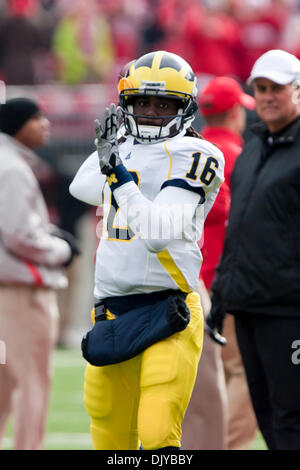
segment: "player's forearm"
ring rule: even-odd
[[[144,197],[134,182],[129,182],[114,190],[114,196],[119,207],[128,224],[135,234],[144,240],[149,251],[158,252],[163,251],[172,240],[183,238],[185,229],[192,223],[192,219],[196,208],[199,202],[199,196],[189,191],[179,188],[166,188],[162,190],[153,202]]]

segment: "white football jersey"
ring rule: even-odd
[[[180,135],[162,142],[148,145],[140,144],[131,137],[119,146],[120,156],[124,165],[131,173],[140,191],[149,201],[153,201],[163,188],[170,187],[177,188],[179,204],[183,188],[199,196],[199,204],[190,216],[190,223],[184,226],[180,237],[170,240],[164,249],[158,253],[149,251],[144,239],[127,225],[125,216],[119,209],[105,177],[99,173],[99,167],[97,151],[90,156],[79,170],[70,188],[71,194],[80,199],[93,204],[103,203],[103,234],[97,250],[96,260],[94,296],[98,299],[108,297],[151,292],[168,289],[180,289],[188,293],[196,288],[202,260],[201,253],[197,242],[201,239],[205,219],[214,202],[224,177],[224,160],[222,152],[212,144],[204,140],[192,137]],[[164,234],[164,239],[169,236]]]

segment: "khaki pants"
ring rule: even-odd
[[[33,450],[42,449],[47,415],[50,384],[50,356],[56,340],[57,330],[58,312],[56,300],[56,293],[50,289],[19,285],[0,285],[0,338],[6,345],[6,364],[0,364],[0,446],[8,418],[13,412],[14,422],[14,449],[23,450]]]
[[[251,401],[244,369],[239,349],[236,338],[234,320],[233,315],[227,315],[224,324],[224,329],[223,333],[227,340],[227,345],[221,350],[224,367],[226,382],[228,402],[228,431],[227,444],[229,450],[248,450],[255,439],[258,429],[256,420]]]
[[[193,392],[182,426],[182,449],[197,450],[226,450],[227,423],[227,403],[226,386],[221,353],[221,347],[212,341],[205,331],[204,338],[202,355],[199,363],[197,376]],[[211,304],[210,298],[206,289],[201,280],[198,285],[198,291],[200,295],[204,316],[208,314]]]
[[[244,370],[235,335],[234,320],[233,315],[227,315],[224,324],[224,334],[228,344],[224,347],[217,345],[205,332],[202,356],[200,360],[196,382],[191,400],[183,422],[183,449],[200,450],[212,450],[216,449],[243,450],[249,449],[257,434],[257,425],[250,398]],[[210,298],[201,280],[198,287],[205,316],[210,311]]]

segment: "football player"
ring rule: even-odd
[[[196,98],[196,78],[189,64],[179,56],[163,51],[155,51],[147,54],[132,62],[126,75],[119,80],[119,108],[113,104],[105,110],[103,127],[96,121],[97,149],[80,167],[70,187],[72,196],[93,205],[103,205],[103,235],[97,250],[94,294],[96,301],[105,306],[106,318],[118,319],[125,313],[134,311],[127,329],[129,333],[140,319],[138,312],[146,308],[154,317],[157,308],[173,295],[182,294],[189,313],[187,326],[163,339],[158,340],[135,355],[119,362],[101,366],[87,364],[85,376],[84,398],[86,408],[91,418],[91,432],[94,449],[140,449],[181,449],[181,424],[193,389],[203,342],[203,319],[199,296],[194,290],[197,284],[202,258],[197,242],[201,237],[204,221],[217,195],[224,173],[224,161],[222,153],[213,145],[204,140],[191,126],[197,109]],[[122,132],[118,133],[120,117],[122,121]],[[167,317],[178,314],[171,309]],[[113,344],[115,350],[122,342]]]

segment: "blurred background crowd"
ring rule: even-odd
[[[121,67],[129,61],[151,50],[163,49],[183,56],[191,65],[196,74],[231,75],[243,81],[247,78],[254,61],[264,52],[270,49],[282,48],[300,57],[300,0],[103,0],[0,0],[0,76],[8,85],[54,83],[74,84],[89,83],[109,83],[115,81]]]
[[[0,0],[0,79],[6,84],[6,97],[25,96],[36,99],[44,110],[52,126],[52,140],[46,147],[38,150],[42,163],[36,171],[53,222],[78,237],[84,246],[83,254],[69,271],[70,288],[61,295],[61,333],[59,341],[62,345],[77,344],[89,320],[88,312],[93,300],[93,258],[101,229],[101,214],[71,197],[68,191],[68,187],[80,165],[94,149],[93,119],[102,115],[104,107],[112,101],[117,101],[117,82],[119,73],[123,66],[136,57],[153,50],[165,50],[178,54],[188,61],[198,76],[199,90],[213,76],[227,75],[237,79],[245,89],[246,81],[253,64],[258,57],[267,50],[281,48],[300,57],[300,0],[13,0]],[[201,114],[197,115],[195,129],[201,130]],[[248,112],[248,120],[255,119],[255,111]],[[244,136],[247,141],[247,128]]]

